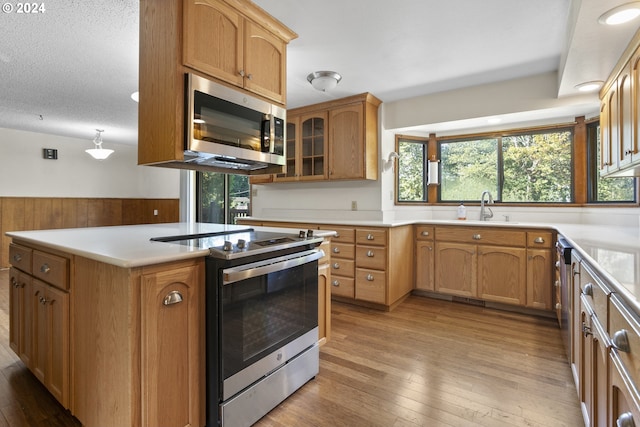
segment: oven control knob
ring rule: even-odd
[[[239,249],[245,249],[246,247],[246,241],[243,239],[239,239],[237,243],[238,250]]]
[[[228,241],[225,241],[222,248],[224,252],[225,251],[231,251],[233,250],[233,246],[232,242]]]
[[[312,229],[308,229],[307,232],[307,236],[308,238],[312,238],[314,235],[314,233]]]
[[[304,239],[306,236],[306,232],[304,230],[300,230],[299,233],[299,238]]]

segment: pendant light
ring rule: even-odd
[[[94,142],[96,148],[84,150],[95,159],[99,160],[103,160],[110,156],[115,150],[110,149],[106,149],[102,148],[102,140],[101,133],[105,131],[103,130],[96,129],[96,134],[93,140],[93,144]]]

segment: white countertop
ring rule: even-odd
[[[120,226],[64,229],[10,232],[5,233],[12,238],[111,264],[127,268],[156,264],[172,261],[199,257],[208,255],[210,251],[171,243],[151,241],[152,238],[204,233],[225,230],[234,230],[252,228],[262,231],[276,231],[271,227],[255,227],[200,223],[167,223],[159,224]],[[314,234],[322,237],[334,234],[326,231],[318,231]],[[290,229],[291,233],[297,234],[299,230]]]

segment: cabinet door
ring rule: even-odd
[[[184,30],[184,64],[209,75],[241,87],[243,83],[244,64],[243,60],[244,54],[243,50],[244,20],[242,16],[223,2],[218,0],[187,0],[184,4],[183,26]]]
[[[331,314],[331,284],[330,268],[328,263],[318,265],[318,290],[319,294],[318,303],[318,312],[319,340],[324,343],[329,340],[330,336]]]
[[[592,312],[581,296],[580,309],[580,318],[581,322],[577,325],[581,332],[579,336],[578,351],[579,362],[578,369],[579,382],[578,383],[578,396],[581,403],[582,411],[585,421],[586,426],[593,426],[592,414],[594,387],[593,371],[594,361],[594,348],[592,336]]]
[[[360,179],[364,177],[364,127],[363,107],[362,102],[331,110],[329,118],[329,145],[330,166],[329,175],[329,179]]]
[[[526,301],[526,249],[521,248],[478,246],[478,296],[484,300],[524,306]]]
[[[637,388],[632,386],[634,383],[628,371],[618,356],[617,350],[612,350],[609,359],[611,367],[609,394],[609,413],[608,417],[609,421],[607,425],[611,426],[630,427],[640,425],[640,407],[638,407],[639,398]]]
[[[142,425],[161,425],[169,427],[198,426],[203,424],[200,400],[204,393],[204,313],[202,305],[204,298],[200,267],[195,265],[143,275],[141,281],[141,342]]]
[[[286,103],[286,43],[260,26],[245,20],[244,61],[244,88],[282,104]]]
[[[551,262],[552,258],[552,251],[544,249],[528,249],[527,254],[526,305],[533,308],[547,310],[551,309],[552,303],[552,266]]]
[[[31,367],[33,352],[33,313],[34,307],[32,281],[31,277],[12,267],[10,270],[10,346],[27,367]]]
[[[619,112],[619,139],[618,166],[623,167],[631,163],[634,150],[633,137],[632,128],[633,130],[633,100],[631,76],[630,65],[627,65],[618,78]]]
[[[435,291],[434,282],[434,258],[433,241],[418,241],[416,245],[416,277],[415,281],[416,289]]]
[[[618,98],[617,86],[614,84],[605,95],[602,102],[600,114],[601,126],[601,174],[606,174],[617,169],[617,159],[619,135],[618,124],[619,117]]]
[[[69,407],[68,397],[69,383],[69,295],[61,290],[34,279],[33,283],[34,325],[34,353],[32,367],[32,372],[47,388],[51,393],[65,408]]]
[[[477,297],[477,255],[476,246],[466,244],[443,242],[436,242],[435,265],[435,275],[436,291],[444,293],[466,297]]]
[[[293,181],[297,180],[300,173],[299,167],[300,163],[299,158],[299,152],[298,148],[300,137],[299,133],[300,125],[300,121],[298,117],[287,117],[286,144],[286,172],[284,173],[275,175],[275,181]]]
[[[300,180],[322,180],[327,178],[327,139],[326,135],[327,127],[327,119],[328,113],[317,113],[301,116],[300,121],[301,130],[300,141],[300,149],[301,153],[300,158]]]

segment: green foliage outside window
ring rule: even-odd
[[[398,201],[407,202],[426,202],[426,200],[425,163],[427,149],[426,142],[406,141],[401,140],[399,143],[398,152],[399,156],[398,163]]]
[[[481,193],[485,190],[489,190],[497,200],[498,193],[498,162],[497,149],[498,139],[494,138],[487,139],[469,140],[446,143],[441,143],[440,148],[441,170],[441,201],[458,201],[479,200]]]

